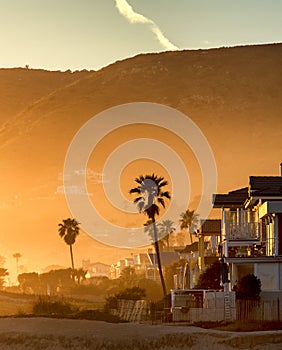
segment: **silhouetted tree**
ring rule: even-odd
[[[144,225],[144,232],[148,234],[148,235],[153,241],[154,237],[154,232],[152,219],[149,219],[149,221],[148,219]]]
[[[180,215],[180,219],[179,221],[181,230],[185,229],[189,229],[191,244],[193,243],[193,238],[192,234],[196,231],[198,219],[198,215],[197,213],[196,215],[194,210],[190,211],[188,208],[186,211],[181,213]]]
[[[23,256],[18,252],[16,253],[14,253],[13,256],[16,260],[16,264],[17,274],[18,272],[19,266],[18,261],[19,263],[19,259]]]
[[[128,192],[131,194],[137,194],[137,198],[134,199],[134,203],[136,204],[139,211],[144,213],[148,218],[152,220],[153,229],[154,233],[154,241],[160,278],[161,280],[164,296],[166,296],[166,288],[162,270],[159,247],[158,242],[158,236],[156,224],[155,219],[156,215],[159,215],[159,208],[158,204],[161,204],[164,209],[165,207],[165,203],[164,199],[170,199],[171,197],[169,191],[163,191],[163,188],[168,184],[163,177],[159,177],[154,174],[150,175],[140,176],[134,180],[138,184],[137,187],[133,188]]]
[[[174,289],[174,275],[178,275],[180,274],[180,270],[183,269],[184,272],[184,268],[187,262],[187,260],[185,259],[181,259],[178,261],[173,263],[166,267],[165,271],[165,275],[166,285],[167,285],[169,289]]]
[[[250,300],[260,300],[261,286],[261,282],[259,278],[253,274],[248,274],[240,279],[234,288],[234,289],[236,293],[236,297],[237,299]]]
[[[0,268],[0,289],[3,289],[5,282],[5,277],[9,275],[8,271],[6,271],[8,270],[4,268]]]
[[[141,288],[137,286],[135,286],[131,288],[127,288],[117,294],[116,293],[117,298],[122,299],[134,300],[138,300],[142,299],[146,296],[146,292],[144,288]]]
[[[141,288],[137,286],[135,286],[131,288],[127,288],[119,292],[112,296],[106,298],[106,302],[104,306],[105,310],[108,311],[112,309],[117,309],[118,305],[118,300],[141,300],[145,298],[146,296],[146,292],[144,288]]]
[[[73,274],[75,270],[68,268],[69,269],[64,269],[52,270],[46,273],[41,274],[40,276],[40,280],[43,292],[44,293],[46,292],[45,291],[49,289],[50,294],[55,294],[63,292],[68,292],[71,288],[75,286],[75,283]]]
[[[194,288],[203,289],[215,289],[217,290],[222,289],[221,282],[221,264],[220,262],[216,262],[213,264],[200,274],[197,284]]]
[[[150,238],[151,238],[152,242],[154,242],[154,228],[153,224],[152,219],[149,219],[144,225],[144,232],[147,233]],[[166,244],[164,240],[163,239],[159,239],[158,243],[159,247],[159,250],[162,251]],[[157,230],[158,228],[158,224],[156,224]]]
[[[0,267],[3,267],[6,261],[5,257],[4,256],[0,256]]]
[[[136,286],[138,285],[138,281],[140,277],[140,275],[137,275],[135,270],[134,267],[128,266],[122,270],[119,278],[118,279],[119,284],[119,288],[127,288],[131,287]]]
[[[79,233],[79,223],[74,219],[69,218],[62,221],[64,222],[58,224],[59,228],[58,231],[59,231],[59,235],[63,238],[67,245],[69,245],[70,249],[71,261],[72,269],[74,269],[73,251],[72,248],[73,244],[74,244]]]
[[[82,281],[86,279],[86,277],[87,271],[82,268],[78,268],[80,269],[74,269],[72,272],[72,277],[78,282],[76,283],[80,285]]]
[[[168,220],[164,220],[160,223],[159,223],[158,227],[160,234],[164,237],[161,239],[164,243],[165,242],[166,247],[168,247],[169,249],[170,243],[170,235],[174,230],[174,224],[172,220],[166,219]]]
[[[31,293],[35,294],[36,293],[40,293],[40,279],[39,274],[35,272],[30,272],[32,273],[23,273],[18,275],[18,280],[20,288],[21,289],[23,293]]]
[[[126,280],[129,280],[131,277],[136,275],[136,273],[134,267],[128,266],[126,267],[122,270],[119,278]]]

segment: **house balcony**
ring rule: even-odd
[[[227,221],[225,224],[225,238],[230,241],[234,240],[235,241],[255,240],[259,240],[260,238],[260,224],[257,222],[238,223],[230,222]]]
[[[225,253],[224,255],[229,258],[249,258],[247,259],[254,258],[258,258],[265,257],[266,255],[266,242],[260,242],[254,243],[254,241],[233,241],[229,242],[228,247],[225,247]]]

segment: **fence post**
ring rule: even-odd
[[[280,321],[280,300],[278,295],[277,302],[277,311],[278,321]]]

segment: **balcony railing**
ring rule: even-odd
[[[226,238],[230,240],[258,240],[260,237],[260,230],[259,223],[257,222],[250,222],[237,224],[237,223],[227,221],[225,224]]]

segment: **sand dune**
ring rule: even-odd
[[[102,350],[112,349],[114,350],[121,349],[125,350],[130,349],[160,349],[164,350],[175,349],[190,349],[194,350],[203,349],[250,349],[259,350],[263,349],[276,350],[281,349],[282,345],[282,331],[252,332],[239,333],[208,330],[195,327],[168,325],[135,324],[131,323],[127,324],[113,324],[95,321],[39,318],[9,318],[0,318],[0,349],[11,349],[15,350],[22,349],[87,349]]]

